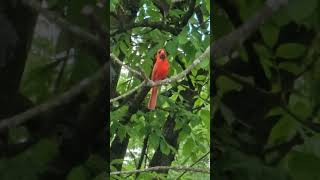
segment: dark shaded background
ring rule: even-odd
[[[214,60],[214,65],[212,91],[213,109],[211,113],[213,150],[212,163],[213,179],[293,179],[297,180],[308,179],[319,179],[318,166],[320,161],[319,150],[319,85],[320,81],[319,70],[319,9],[320,5],[318,1],[311,0],[305,1],[289,1],[289,4],[275,12],[265,5],[263,0],[248,1],[244,0],[236,1],[224,1],[216,0],[214,6],[214,43],[225,46],[219,49],[227,50],[226,56]],[[244,24],[249,27],[236,36],[219,42],[220,38],[227,34],[236,30]],[[242,45],[234,47],[232,51],[228,51],[229,45],[246,37],[247,31],[251,33]],[[264,25],[259,25],[257,29],[251,32],[251,27],[270,16]]]
[[[105,142],[107,109],[106,105],[107,91],[106,45],[105,36],[107,31],[106,12],[106,2],[72,1],[22,1],[0,1],[0,119],[1,124],[0,137],[0,179],[6,180],[23,179],[105,179],[107,163],[107,147]],[[40,2],[46,9],[39,10]],[[19,120],[23,122],[13,126]],[[30,113],[19,114],[26,111]],[[21,115],[10,118],[17,114]]]

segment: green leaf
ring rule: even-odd
[[[99,175],[94,178],[94,180],[104,180],[108,178],[106,172],[102,172],[104,173],[100,173]]]
[[[124,125],[119,124],[118,129],[118,133],[121,143],[126,136],[127,135],[126,128]]]
[[[209,58],[207,58],[203,60],[202,61],[200,64],[200,67],[204,69],[209,69],[209,62],[210,64]],[[196,53],[196,56],[197,57],[200,57],[198,56],[197,55]],[[201,54],[202,53],[199,54],[200,56]]]
[[[200,113],[200,117],[202,121],[208,129],[210,126],[210,111],[206,110],[201,110]]]
[[[107,162],[99,155],[95,154],[91,154],[88,159],[86,163],[85,164],[85,165],[89,171],[95,173],[104,172],[105,170],[106,165],[107,167]]]
[[[119,1],[120,0],[111,0],[110,7],[110,11],[115,11],[115,9]]]
[[[287,115],[285,115],[276,123],[272,129],[269,137],[268,144],[276,144],[288,141],[289,140],[296,135],[296,134],[300,127],[300,123],[299,125],[295,120],[293,120],[291,116]]]
[[[278,40],[279,32],[280,29],[277,27],[271,24],[267,24],[263,26],[260,29],[261,34],[264,41],[270,48],[272,48]]]
[[[36,144],[32,146],[24,152],[21,153],[11,158],[2,158],[0,161],[0,180],[32,180],[37,179],[38,176],[48,170],[49,164],[58,154],[58,144],[54,141],[47,139],[43,139]]]
[[[177,51],[178,45],[178,41],[175,37],[173,40],[169,41],[166,45],[166,49],[169,54],[169,56],[174,58],[177,54],[178,53]]]
[[[254,43],[254,47],[256,52],[258,52],[259,56],[259,57],[270,58],[272,57],[272,55],[270,51],[264,46],[258,43]]]
[[[236,82],[225,76],[219,76],[216,81],[217,86],[220,91],[221,91],[222,95],[230,91],[240,91],[242,89],[242,85]]]
[[[320,179],[319,169],[320,159],[312,154],[301,152],[294,151],[289,154],[288,159],[288,165],[289,171],[294,180],[305,180],[310,179],[310,180],[314,179],[315,180]]]
[[[289,59],[293,59],[301,57],[305,52],[306,51],[306,47],[304,45],[296,43],[285,43],[287,44],[282,44],[277,48],[276,53],[277,56],[282,58]]]
[[[298,75],[301,71],[302,69],[303,68],[295,63],[291,62],[281,62],[278,67],[281,69],[285,70],[286,71],[295,74],[293,75]]]
[[[186,44],[189,40],[187,39],[188,35],[188,29],[186,26],[179,35],[178,37],[178,41],[180,45]]]
[[[67,177],[67,180],[87,180],[88,174],[87,169],[82,166],[77,166],[79,167],[74,167],[70,172]]]
[[[89,77],[94,73],[96,72],[99,67],[99,66],[95,58],[90,55],[89,54],[89,53],[83,50],[79,49],[77,49],[76,52],[76,58],[74,63],[72,67],[72,71],[69,79],[71,84],[77,83],[85,78]],[[63,87],[62,90],[64,89]]]
[[[185,156],[189,156],[194,148],[196,144],[195,143],[193,139],[192,138],[188,138],[183,146],[183,152]]]
[[[287,10],[289,17],[290,17],[297,22],[301,22],[302,21],[313,13],[316,9],[318,4],[318,0],[290,0],[289,4],[288,2]]]
[[[274,107],[270,110],[266,116],[266,117],[270,117],[280,115],[284,114],[283,113],[283,109],[281,107],[275,106],[277,107]]]
[[[268,79],[271,79],[272,75],[272,71],[270,70],[274,67],[273,66],[271,59],[263,57],[261,57],[260,60],[260,62],[264,70],[264,72]]]
[[[149,142],[152,148],[153,147],[155,149],[157,149],[159,145],[160,138],[156,133],[152,133],[149,138]]]
[[[160,149],[163,154],[168,155],[169,155],[170,151],[169,147],[163,138],[162,140],[161,138],[160,145]]]

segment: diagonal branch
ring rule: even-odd
[[[270,19],[274,12],[278,10],[281,7],[287,5],[287,1],[289,0],[267,0],[264,7],[262,7],[262,9],[256,13],[256,15],[247,21],[237,29],[233,31],[227,35],[217,40],[213,43],[212,50],[212,56],[210,56],[214,59],[228,55],[229,53],[238,48],[242,45],[245,40],[263,24],[269,19]]]
[[[110,55],[114,62],[120,65],[121,66],[125,67],[125,68],[137,76],[141,79],[145,79],[145,77],[143,73],[136,70],[132,68],[126,64],[122,62],[119,58],[114,55],[115,54],[110,53]]]
[[[210,50],[210,46],[206,48],[206,49],[199,57],[194,60],[192,64],[188,66],[185,70],[176,75],[173,76],[169,78],[163,79],[165,80],[155,81],[149,80],[146,85],[146,86],[150,86],[150,87],[154,86],[158,86],[172,83],[173,82],[180,81],[178,80],[183,80],[191,71],[193,69],[198,65],[206,60],[209,60]]]
[[[26,122],[31,119],[54,108],[61,106],[68,103],[74,99],[76,97],[81,94],[86,90],[90,88],[95,83],[100,80],[104,78],[105,74],[106,75],[109,68],[107,62],[101,69],[92,76],[84,79],[80,83],[61,95],[49,101],[39,105],[24,112],[16,115],[12,117],[0,120],[0,131],[6,128],[16,126]]]
[[[197,65],[206,60],[209,60],[210,48],[208,46],[204,53],[194,60],[192,64],[189,66],[183,71],[176,75],[166,79],[158,81],[153,81],[148,78],[143,71],[141,73],[137,71],[126,65],[127,66],[123,66],[126,68],[130,71],[137,75],[144,77],[144,79],[145,79],[143,83],[136,87],[132,90],[123,95],[117,97],[110,100],[110,102],[114,102],[115,101],[123,98],[131,94],[143,86],[151,87],[154,86],[158,86],[172,83],[183,79],[190,73],[192,69],[194,69]],[[119,64],[124,65],[116,56],[111,53],[110,56]]]
[[[145,83],[145,81],[143,82],[131,90],[121,95],[114,98],[110,99],[110,103],[112,103],[119,100],[124,98],[132,94],[136,91],[140,89]]]
[[[219,39],[213,43],[211,51],[211,56],[214,60],[221,57],[228,55],[232,51],[239,47],[250,35],[254,32],[266,21],[272,16],[274,11],[276,11],[281,7],[287,4],[287,0],[267,0],[264,7],[253,17],[244,24],[237,29],[233,31],[227,35]],[[181,80],[185,78],[188,73],[199,64],[208,58],[210,53],[210,47],[208,47],[203,54],[196,59],[189,67],[180,73],[176,75],[166,79],[159,81],[155,82],[149,79],[145,82],[145,86],[157,86],[167,84]],[[213,61],[212,65],[214,65],[216,61]]]

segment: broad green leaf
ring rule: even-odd
[[[269,136],[268,144],[276,144],[285,142],[289,140],[295,136],[300,127],[300,124],[293,119],[292,118],[291,116],[287,115],[285,115],[274,125]]]
[[[119,136],[121,143],[123,141],[127,134],[126,127],[126,126],[119,124],[118,129],[117,133],[118,131],[118,136]]]
[[[157,134],[153,133],[152,133],[149,138],[149,142],[152,148],[157,149],[159,145],[160,138]]]
[[[279,32],[280,29],[274,25],[272,24],[267,24],[263,26],[260,29],[261,34],[264,41],[270,48],[272,48],[278,40]]]
[[[221,92],[223,94],[224,94],[230,91],[240,91],[242,89],[242,85],[236,82],[225,76],[219,76],[216,81],[216,84],[218,88]]]
[[[163,154],[168,155],[169,155],[170,151],[170,149],[164,139],[161,139],[160,142],[160,149]]]
[[[189,156],[193,150],[195,146],[195,143],[193,139],[192,138],[188,138],[183,147],[183,152],[185,156]]]
[[[286,71],[295,74],[293,75],[297,75],[301,72],[302,68],[302,67],[297,64],[293,62],[281,62],[278,67],[281,69],[285,70]]]
[[[296,43],[285,43],[287,44],[282,44],[277,48],[276,53],[277,56],[282,58],[289,59],[293,59],[301,57],[305,52],[306,51],[306,47],[304,45]]]

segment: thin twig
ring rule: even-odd
[[[313,132],[311,133],[317,134],[315,133],[320,132],[320,125],[316,124],[311,122],[305,121],[298,116],[294,113],[287,107],[284,105],[280,105],[281,108],[297,122],[303,126],[304,127],[311,131]]]
[[[110,103],[112,103],[126,97],[130,95],[141,88],[145,83],[145,81],[144,81],[137,86],[131,90],[123,94],[112,99],[110,99]]]
[[[204,159],[210,152],[209,150],[208,152],[201,157],[195,162],[189,167],[192,167],[196,164]],[[187,171],[184,171],[181,175],[176,178],[177,179],[181,178]]]
[[[120,65],[124,67],[131,72],[136,75],[141,79],[145,79],[145,76],[140,72],[132,68],[126,64],[124,63],[117,57],[112,53],[110,53],[110,55],[114,62],[115,62]]]

